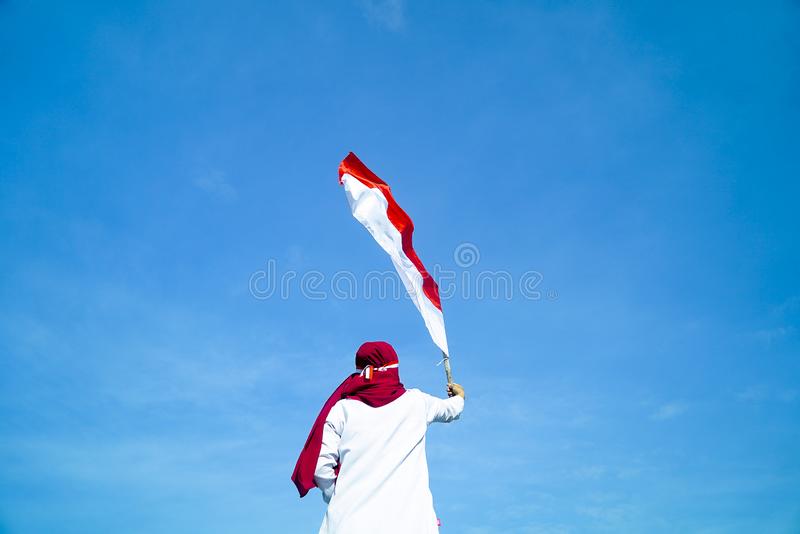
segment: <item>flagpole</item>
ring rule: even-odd
[[[448,354],[442,351],[443,358],[444,368],[446,375],[448,385],[453,383],[451,370],[450,361]]]

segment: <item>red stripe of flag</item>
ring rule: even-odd
[[[355,154],[351,152],[339,165],[339,179],[341,184],[343,174],[349,174],[368,187],[373,188],[378,188],[386,198],[388,202],[387,214],[390,221],[400,233],[402,237],[402,249],[420,273],[423,280],[423,294],[441,311],[441,304],[437,285],[425,268],[414,249],[412,242],[412,236],[414,228],[412,220],[408,215],[396,202],[387,183],[382,180],[363,164]]]

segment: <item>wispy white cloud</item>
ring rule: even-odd
[[[591,519],[600,526],[608,528],[618,528],[623,525],[630,524],[632,519],[636,512],[635,507],[625,504],[599,504],[597,505],[583,505],[576,508],[577,513],[586,516]]]
[[[769,394],[768,388],[763,385],[750,385],[736,395],[739,400],[747,402],[759,402],[765,400]]]
[[[601,478],[608,472],[608,468],[602,465],[591,465],[587,466],[583,466],[576,469],[572,473],[574,478],[584,480],[582,479],[596,480]]]
[[[661,405],[650,417],[655,420],[667,420],[675,418],[685,413],[688,409],[688,405],[682,402],[674,401]]]
[[[404,0],[360,0],[359,4],[367,19],[372,23],[393,31],[400,31],[405,25],[405,4]]]
[[[129,532],[125,518],[139,507],[151,507],[153,502],[172,502],[172,510],[154,509],[138,520],[146,524],[144,531],[178,531],[209,532],[223,528],[224,524],[236,532],[250,531],[255,517],[264,522],[263,501],[266,495],[277,499],[279,486],[275,484],[266,485],[263,480],[275,480],[286,471],[286,466],[275,466],[265,458],[264,451],[269,443],[268,434],[261,433],[244,439],[240,436],[232,437],[152,436],[122,437],[109,434],[102,440],[47,436],[8,440],[0,444],[0,451],[4,456],[18,459],[17,465],[3,461],[0,465],[9,484],[32,480],[55,487],[69,487],[70,491],[58,501],[48,500],[48,504],[67,525],[57,529],[64,532],[77,532],[76,525],[92,524],[98,531]],[[214,526],[194,524],[192,519],[180,519],[179,524],[166,526],[177,519],[169,515],[184,507],[211,506],[219,518]],[[31,509],[26,514],[35,514],[36,531],[54,531],[53,520]],[[34,502],[21,496],[14,496],[13,504],[24,509]],[[106,498],[101,508],[96,504],[101,495]]]
[[[787,299],[777,307],[776,306],[775,313],[778,315],[783,315],[790,312],[800,309],[800,296],[792,296]]]
[[[197,178],[193,182],[194,186],[213,195],[221,198],[227,201],[231,201],[236,199],[238,195],[237,190],[229,183],[224,172],[218,171],[212,171],[202,176]]]
[[[791,403],[797,400],[799,393],[797,389],[791,388],[769,387],[763,384],[755,384],[748,386],[740,392],[736,394],[737,399],[744,402],[754,403],[780,401],[786,403]]]
[[[793,335],[795,331],[794,327],[788,326],[781,326],[777,327],[758,330],[755,333],[756,338],[760,340],[768,346],[780,340]]]

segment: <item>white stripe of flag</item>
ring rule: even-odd
[[[373,173],[351,152],[341,163],[339,169],[339,182],[343,185],[354,218],[361,222],[383,249],[388,253],[399,276],[417,308],[421,314],[433,341],[445,354],[449,354],[438,287],[415,252],[412,245],[413,223],[410,218],[395,201],[388,185]]]

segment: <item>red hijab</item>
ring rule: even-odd
[[[363,343],[356,353],[356,367],[360,372],[351,374],[334,392],[324,404],[312,427],[294,470],[292,478],[302,498],[315,486],[314,475],[321,447],[324,424],[331,409],[339,400],[346,398],[358,400],[372,407],[381,407],[400,397],[406,391],[399,379],[399,373],[396,367],[378,371],[374,371],[381,367],[398,364],[398,358],[392,346],[384,341]]]

